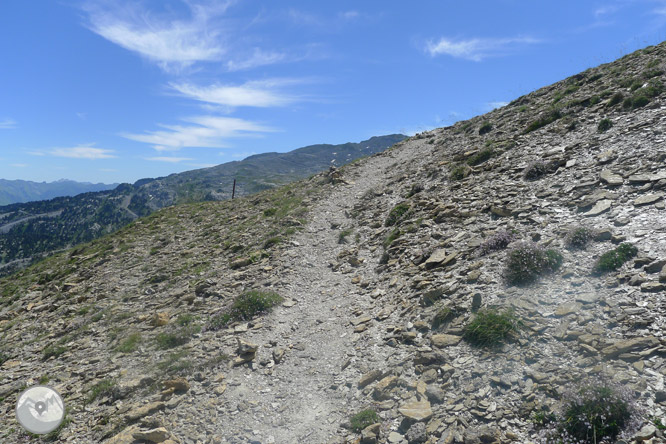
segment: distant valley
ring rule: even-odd
[[[52,199],[57,197],[68,196],[74,196],[81,193],[111,190],[118,186],[118,183],[111,184],[80,182],[64,179],[52,182],[37,182],[22,180],[12,180],[0,179],[0,205],[8,205],[16,203],[23,203],[32,201]]]
[[[194,170],[153,179],[142,179],[132,184],[121,184],[110,190],[87,192],[73,196],[64,196],[46,200],[0,206],[0,275],[6,275],[29,264],[35,260],[56,251],[89,241],[115,231],[139,217],[146,216],[159,209],[176,204],[231,199],[233,182],[235,178],[237,196],[250,194],[304,178],[333,166],[340,166],[356,159],[380,152],[407,137],[403,135],[395,134],[376,137],[361,142],[336,145],[322,144],[308,146],[284,153],[265,153],[251,156],[241,161],[235,161],[208,168]]]

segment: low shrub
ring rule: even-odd
[[[434,330],[447,323],[454,319],[457,315],[458,311],[449,307],[444,307],[439,309],[433,318],[431,324],[431,328]]]
[[[581,226],[577,226],[570,229],[567,233],[565,237],[565,244],[568,248],[572,250],[579,249],[584,249],[592,238],[593,238],[594,234],[593,230],[587,227]]]
[[[637,406],[632,392],[628,389],[602,380],[603,381],[585,382],[571,390],[564,393],[561,411],[556,414],[544,416],[542,423],[543,427],[539,434],[542,443],[547,444],[574,443],[585,444],[610,443],[620,438],[627,438],[637,431],[641,424],[641,411]]]
[[[524,132],[526,134],[532,132],[545,126],[557,120],[562,117],[561,111],[554,109],[545,114],[541,117],[535,121],[534,121],[528,126]]]
[[[492,129],[493,128],[491,123],[490,122],[486,122],[482,124],[482,125],[479,129],[478,133],[479,135],[483,135],[489,133]]]
[[[402,235],[402,231],[397,227],[396,226],[389,234],[383,242],[383,246],[385,250],[386,249],[390,247],[392,243],[396,240]]]
[[[264,249],[268,249],[282,242],[281,238],[277,236],[269,238],[265,241],[263,247]]]
[[[484,149],[476,153],[467,159],[467,164],[471,166],[475,166],[480,164],[486,161],[492,157],[495,153],[492,148],[484,148]]]
[[[560,268],[563,260],[561,253],[553,249],[545,249],[533,242],[523,241],[514,246],[507,254],[507,260],[504,272],[505,279],[509,285],[520,285],[529,283],[534,281],[540,276],[547,273],[553,272]]]
[[[252,290],[243,293],[236,297],[230,309],[216,315],[212,317],[208,324],[208,330],[218,330],[225,327],[230,321],[248,321],[261,314],[268,313],[276,305],[282,302],[284,299],[276,293],[256,290]]]
[[[393,226],[397,224],[407,218],[410,212],[410,206],[406,201],[397,205],[391,209],[385,221],[384,225],[388,227]]]
[[[517,235],[512,232],[505,230],[499,230],[492,235],[482,243],[479,247],[479,255],[485,255],[491,252],[501,250],[505,248],[512,242],[517,239]]]
[[[159,333],[156,337],[156,343],[159,348],[164,350],[173,348],[184,345],[190,341],[193,335],[198,333],[201,331],[201,327],[197,325],[187,325],[176,328],[169,331]]]
[[[381,421],[381,419],[375,411],[371,409],[366,409],[354,415],[350,419],[351,430],[357,433],[359,433],[364,429],[369,426],[377,423]]]
[[[603,254],[598,258],[594,265],[593,272],[598,275],[613,271],[618,269],[626,262],[636,256],[638,251],[636,247],[629,243],[622,243],[618,247]]]
[[[346,239],[351,233],[352,235],[352,230],[347,229],[342,231],[341,231],[338,236],[338,244],[342,244],[346,243]]]
[[[599,133],[605,132],[610,129],[613,125],[612,121],[609,119],[605,118],[600,121],[597,128]]]
[[[42,360],[46,360],[52,357],[58,357],[67,351],[67,349],[64,345],[58,344],[51,344],[43,349],[42,354]]]
[[[156,365],[158,369],[167,374],[184,374],[189,372],[192,368],[194,364],[190,360],[186,359],[187,352],[183,350],[171,353],[170,353]]]
[[[450,180],[456,181],[461,180],[467,177],[471,173],[471,169],[468,165],[462,164],[454,164],[450,167],[449,176]]]
[[[132,333],[115,348],[115,351],[122,353],[130,353],[136,351],[138,347],[141,342],[141,334],[137,332],[138,333]]]
[[[531,163],[524,169],[523,176],[524,180],[530,181],[534,181],[539,179],[545,175],[549,173],[554,169],[554,165],[550,163],[539,160]]]
[[[111,379],[104,379],[92,386],[86,399],[85,400],[85,404],[90,404],[96,399],[100,397],[107,396],[111,396],[116,385],[115,381]]]
[[[618,104],[623,102],[624,98],[624,95],[620,92],[616,92],[611,98],[608,103],[608,106],[614,106]]]
[[[463,333],[463,338],[472,345],[486,347],[493,347],[499,345],[511,335],[519,331],[520,326],[520,322],[513,312],[509,310],[501,311],[494,308],[486,308],[478,311],[472,320],[465,327]]]

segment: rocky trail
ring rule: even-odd
[[[360,341],[358,333],[364,331],[371,336],[381,337],[379,324],[367,324],[371,318],[363,316],[374,308],[368,291],[359,291],[359,282],[365,288],[374,278],[378,252],[362,251],[360,263],[355,263],[353,275],[331,270],[339,253],[349,247],[338,242],[339,229],[350,225],[349,213],[359,198],[375,188],[384,186],[394,174],[390,166],[422,157],[423,146],[412,146],[407,150],[394,150],[386,155],[376,156],[376,162],[363,164],[344,179],[347,183],[338,187],[312,210],[313,217],[305,229],[291,241],[291,247],[282,261],[285,267],[278,277],[281,286],[273,288],[287,301],[262,320],[263,327],[242,333],[243,340],[260,345],[255,361],[267,363],[273,360],[280,362],[265,369],[235,368],[225,377],[224,405],[232,412],[199,419],[196,423],[211,437],[219,437],[222,430],[225,437],[212,442],[247,443],[292,443],[313,442],[324,443],[335,438],[341,423],[348,419],[350,392],[358,388],[348,382],[360,378],[359,366],[382,359],[384,355],[372,353],[377,344]],[[216,402],[214,394],[202,393],[193,397],[187,404],[198,406]],[[182,423],[182,428],[191,429],[192,424]],[[385,196],[389,203],[398,197]]]

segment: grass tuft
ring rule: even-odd
[[[361,411],[350,418],[351,430],[359,434],[362,430],[371,425],[380,422],[381,420],[377,413],[371,409],[368,409]]]
[[[464,327],[463,337],[466,341],[475,346],[486,347],[494,347],[499,345],[505,341],[509,336],[519,331],[520,326],[520,322],[513,312],[509,310],[502,311],[492,308],[480,309],[469,324]]]
[[[401,222],[409,216],[410,212],[410,207],[408,203],[404,202],[397,205],[391,209],[385,221],[385,227],[393,226]]]
[[[213,330],[218,330],[224,328],[230,321],[248,321],[261,314],[268,313],[276,305],[285,300],[275,292],[269,292],[253,290],[244,293],[236,297],[232,306],[229,310],[218,314],[212,317],[208,324],[208,329]]]
[[[600,275],[612,271],[616,270],[622,266],[626,262],[636,256],[638,251],[636,247],[629,243],[623,243],[616,248],[605,253],[596,260],[593,270],[594,274]]]

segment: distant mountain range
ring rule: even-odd
[[[309,146],[284,153],[267,153],[251,156],[241,161],[235,161],[208,168],[194,170],[153,179],[142,179],[132,184],[121,184],[111,190],[91,192],[39,201],[0,206],[0,275],[11,273],[48,254],[80,243],[89,241],[116,230],[138,218],[170,205],[185,203],[227,199],[231,197],[233,181],[237,180],[236,191],[237,196],[250,194],[309,176],[333,166],[340,166],[358,158],[378,153],[406,138],[403,134],[374,137],[362,142],[337,145],[322,144]]]
[[[87,182],[78,182],[64,179],[53,182],[37,182],[21,180],[12,180],[0,179],[0,205],[7,205],[15,203],[22,203],[31,201],[44,200],[64,196],[74,196],[81,193],[110,190],[116,188],[119,184],[107,184],[99,183],[95,184]]]

